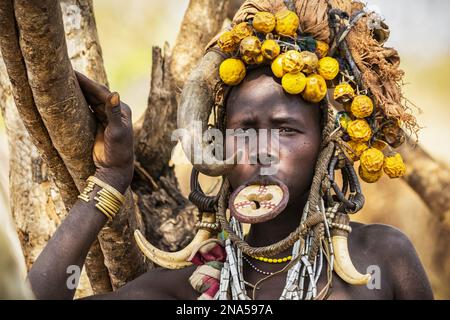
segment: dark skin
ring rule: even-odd
[[[267,69],[259,69],[249,73],[242,84],[233,89],[227,102],[227,128],[272,128],[280,130],[280,153],[275,176],[289,187],[290,198],[286,209],[273,220],[252,226],[246,240],[253,246],[265,246],[281,240],[297,227],[302,209],[306,202],[321,141],[321,123],[319,107],[305,102],[299,97],[284,93],[279,82],[271,77]],[[353,230],[349,237],[349,249],[354,265],[360,272],[365,273],[368,266],[377,265],[380,270],[381,288],[371,290],[364,286],[353,286],[346,284],[334,273],[332,291],[329,299],[432,299],[433,295],[427,277],[415,250],[408,238],[397,229],[381,224],[365,225],[351,222]],[[66,289],[67,266],[74,265],[82,266],[90,246],[107,220],[92,204],[78,201],[30,270],[29,279],[36,297],[42,299],[73,299],[74,290]],[[104,136],[105,152],[99,152],[96,175],[103,179],[123,192],[131,182],[133,167],[131,112],[126,104],[120,102],[120,107],[111,107],[111,93],[105,88],[78,74],[81,87],[88,101],[106,128]],[[181,270],[168,270],[160,268],[146,273],[113,293],[88,297],[88,299],[196,299],[200,294],[190,286],[188,279],[195,269],[195,265]],[[286,274],[282,273],[262,283],[256,292],[255,299],[278,299],[285,284]],[[257,175],[262,164],[238,164],[227,176],[233,189]],[[244,279],[253,284],[263,277],[244,262]],[[263,270],[273,272],[280,270],[285,265],[269,264],[253,260],[254,265]],[[324,271],[318,285],[319,289],[325,285],[326,277]],[[277,256],[280,257],[290,255],[290,249]],[[118,132],[116,139],[112,139],[111,132]],[[108,150],[122,150],[126,152],[108,152]],[[112,118],[114,108],[117,118]],[[248,288],[250,297],[252,289]],[[244,152],[245,157],[250,156]]]

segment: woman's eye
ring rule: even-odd
[[[278,129],[280,133],[291,133],[295,132],[295,130],[291,128],[282,127]]]

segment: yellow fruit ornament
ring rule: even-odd
[[[352,120],[348,114],[346,113],[341,113],[338,118],[339,124],[344,130],[347,130],[348,126],[348,125]]]
[[[333,58],[329,57],[325,57],[321,59],[320,59],[318,63],[318,71],[321,76],[325,79],[328,80],[332,80],[338,75],[339,71],[339,64],[337,60]]]
[[[348,146],[353,150],[350,150],[344,149],[349,157],[352,161],[358,161],[360,158],[363,152],[367,150],[369,148],[368,147],[365,143],[357,141],[351,140],[348,143],[347,141]]]
[[[351,111],[354,116],[361,119],[368,117],[373,113],[373,108],[374,108],[372,100],[367,96],[365,95],[359,95],[354,98],[354,99],[351,105]]]
[[[253,22],[253,26],[256,31],[264,33],[269,33],[273,31],[276,25],[276,19],[274,15],[272,13],[268,12],[257,12],[254,17]]]
[[[282,61],[283,65],[283,68],[285,72],[296,73],[302,71],[304,64],[302,57],[302,56],[299,51],[294,50],[290,50],[286,52],[284,57]]]
[[[276,16],[276,25],[275,29],[276,33],[280,34],[281,35],[293,37],[295,36],[300,23],[299,18],[296,13],[287,9],[284,9],[276,13],[275,18]]]
[[[303,99],[310,102],[315,103],[317,103],[321,101],[326,96],[327,92],[327,87],[326,82],[323,78],[323,77],[317,74],[312,74],[306,78],[306,86],[302,94]]]
[[[242,56],[242,60],[248,65],[260,64],[264,62],[264,58],[262,54],[261,54],[257,56]]]
[[[261,54],[261,43],[259,39],[254,36],[250,36],[243,39],[240,44],[240,52],[242,56],[251,57],[256,57]]]
[[[262,45],[261,50],[262,54],[266,59],[271,60],[275,59],[280,53],[281,50],[280,47],[276,41],[272,40],[265,40]]]
[[[374,148],[370,148],[362,153],[360,158],[361,164],[361,165],[365,170],[366,171],[370,173],[375,173],[381,170],[382,170],[384,162],[384,154],[379,150]]]
[[[240,59],[234,58],[230,58],[223,61],[220,66],[219,71],[220,77],[225,84],[232,86],[238,85],[245,77],[246,73],[246,68],[244,63]]]
[[[355,96],[355,92],[351,85],[347,83],[342,83],[335,87],[334,94],[334,100],[342,104],[350,102]]]
[[[378,181],[382,176],[383,172],[383,170],[380,170],[376,172],[371,173],[364,169],[365,168],[361,165],[359,168],[359,175],[362,180],[367,183],[374,183]]]
[[[223,52],[230,53],[236,50],[238,46],[237,39],[233,32],[234,31],[225,31],[220,37],[218,41],[218,45],[221,49]]]
[[[398,152],[397,154],[393,155],[395,156],[386,157],[384,161],[384,165],[383,168],[385,173],[391,178],[397,178],[401,177],[405,174],[406,170],[406,165],[405,165],[401,156]]]
[[[302,92],[305,88],[306,84],[306,76],[301,72],[297,72],[299,73],[288,73],[283,76],[282,81],[282,86],[285,91],[291,94],[298,94]]]
[[[241,22],[243,23],[240,23],[235,26],[234,27],[232,31],[237,40],[236,42],[238,42],[249,36],[253,35],[253,30],[251,26],[246,22]]]
[[[307,51],[301,51],[300,54],[302,58],[304,65],[302,72],[307,73],[305,74],[310,74],[312,73],[317,69],[319,61],[315,53],[314,53]]]
[[[272,62],[271,67],[273,73],[276,77],[281,78],[285,75],[286,72],[284,71],[283,66],[283,60],[285,55],[286,54],[282,53]]]
[[[370,140],[372,133],[372,131],[368,123],[364,120],[357,119],[359,120],[356,120],[352,121],[348,124],[347,131],[352,140],[363,142],[366,142]]]
[[[320,60],[328,55],[329,48],[329,46],[326,42],[318,40],[317,42],[316,40],[316,53],[318,56]]]

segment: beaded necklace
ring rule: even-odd
[[[292,252],[292,261],[284,268],[277,272],[271,273],[260,270],[266,277],[257,282],[253,287],[253,300],[255,296],[255,291],[259,284],[276,274],[284,272],[287,270],[286,283],[279,300],[308,300],[320,298],[326,294],[330,282],[333,265],[333,249],[329,229],[329,225],[326,218],[326,210],[323,201],[317,209],[325,216],[325,237],[328,242],[325,246],[321,245],[316,256],[310,261],[309,256],[312,246],[312,242],[314,235],[312,229],[304,239],[300,239],[295,242]],[[230,239],[225,239],[225,247],[227,258],[221,271],[220,280],[220,287],[214,299],[221,300],[252,300],[248,295],[245,287],[248,283],[244,280],[243,273],[243,260],[249,262],[239,249],[232,244]],[[324,257],[327,259],[328,273],[327,271],[328,282],[324,289],[319,293],[316,286],[322,272],[323,262]],[[230,225],[235,233],[243,240],[242,226],[233,216],[230,221]],[[308,211],[308,202],[304,208],[301,222],[305,222]],[[306,278],[309,284],[305,288]]]

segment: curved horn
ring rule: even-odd
[[[339,276],[343,280],[348,283],[354,285],[366,285],[369,281],[371,277],[369,273],[364,275],[358,272],[351,261],[348,249],[347,236],[340,236],[336,235],[332,237],[332,243],[334,251],[334,265],[333,263],[334,270]]]
[[[191,255],[193,248],[199,244],[209,239],[212,235],[209,230],[199,229],[194,238],[188,246],[181,250],[176,252],[166,252],[161,250],[150,244],[139,230],[135,230],[134,235],[138,246],[145,256],[152,261],[162,267],[169,269],[179,269],[187,267],[191,265],[187,260]],[[202,216],[202,222],[207,223],[215,223],[215,217],[214,213],[208,213],[204,212]]]
[[[203,134],[207,129],[208,120],[214,104],[214,90],[220,84],[219,67],[225,57],[212,50],[205,54],[196,68],[191,73],[188,78],[181,94],[179,107],[177,113],[177,121],[178,129],[185,129],[180,139],[183,150],[195,168],[202,173],[211,176],[221,176],[231,169],[232,165],[226,163],[236,163],[237,154],[227,160],[217,159],[209,152],[203,152],[208,150],[212,150],[208,142],[203,141]],[[200,161],[202,163],[195,163]]]

